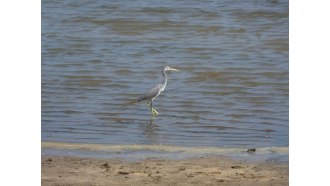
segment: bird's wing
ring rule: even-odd
[[[139,102],[145,100],[151,99],[157,96],[158,96],[159,92],[160,93],[162,86],[161,84],[157,84],[157,85],[147,91],[144,95],[140,96],[139,96],[137,101]]]

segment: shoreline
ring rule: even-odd
[[[230,159],[226,157],[208,157],[188,158],[179,160],[175,160],[158,158],[150,158],[133,162],[122,159],[108,158],[92,158],[69,156],[47,155],[42,155],[41,162],[41,184],[44,185],[138,185],[212,185],[289,185],[289,163],[248,162]]]
[[[100,144],[91,144],[56,142],[42,142],[41,175],[41,181],[42,185],[135,185],[139,186],[146,185],[253,185],[289,185],[289,180],[288,147],[271,147],[257,148],[250,153],[244,148],[199,147],[188,147],[169,145],[148,145],[130,144],[122,145]]]
[[[138,161],[150,158],[156,158],[172,160],[177,160],[190,158],[207,157],[216,157],[218,156],[227,157],[231,159],[258,162],[288,163],[289,147],[267,147],[247,149],[248,148],[236,148],[214,147],[194,147],[180,146],[161,144],[153,144],[149,145],[143,144],[124,144],[120,145],[110,144],[91,144],[79,143],[57,142],[48,142],[43,141],[41,144],[42,150],[42,155],[55,156],[70,156],[84,158],[118,159],[124,159],[130,161]]]

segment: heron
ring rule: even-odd
[[[167,82],[167,76],[166,71],[179,71],[179,70],[172,68],[168,66],[164,66],[166,67],[163,67],[161,72],[163,76],[163,82],[156,85],[147,91],[145,94],[138,97],[137,102],[146,101],[147,101],[146,106],[151,110],[153,118],[159,114],[152,106],[153,100],[165,89]]]

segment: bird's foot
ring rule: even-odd
[[[157,116],[159,113],[154,109],[152,109],[152,112],[153,116]]]

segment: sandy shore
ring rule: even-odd
[[[42,172],[41,181],[42,185],[134,185],[138,186],[143,185],[236,185],[288,185],[288,164],[247,163],[218,157],[210,158],[199,158],[180,160],[168,160],[150,159],[137,162],[130,162],[122,160],[112,159],[100,159],[56,156],[42,156]]]

